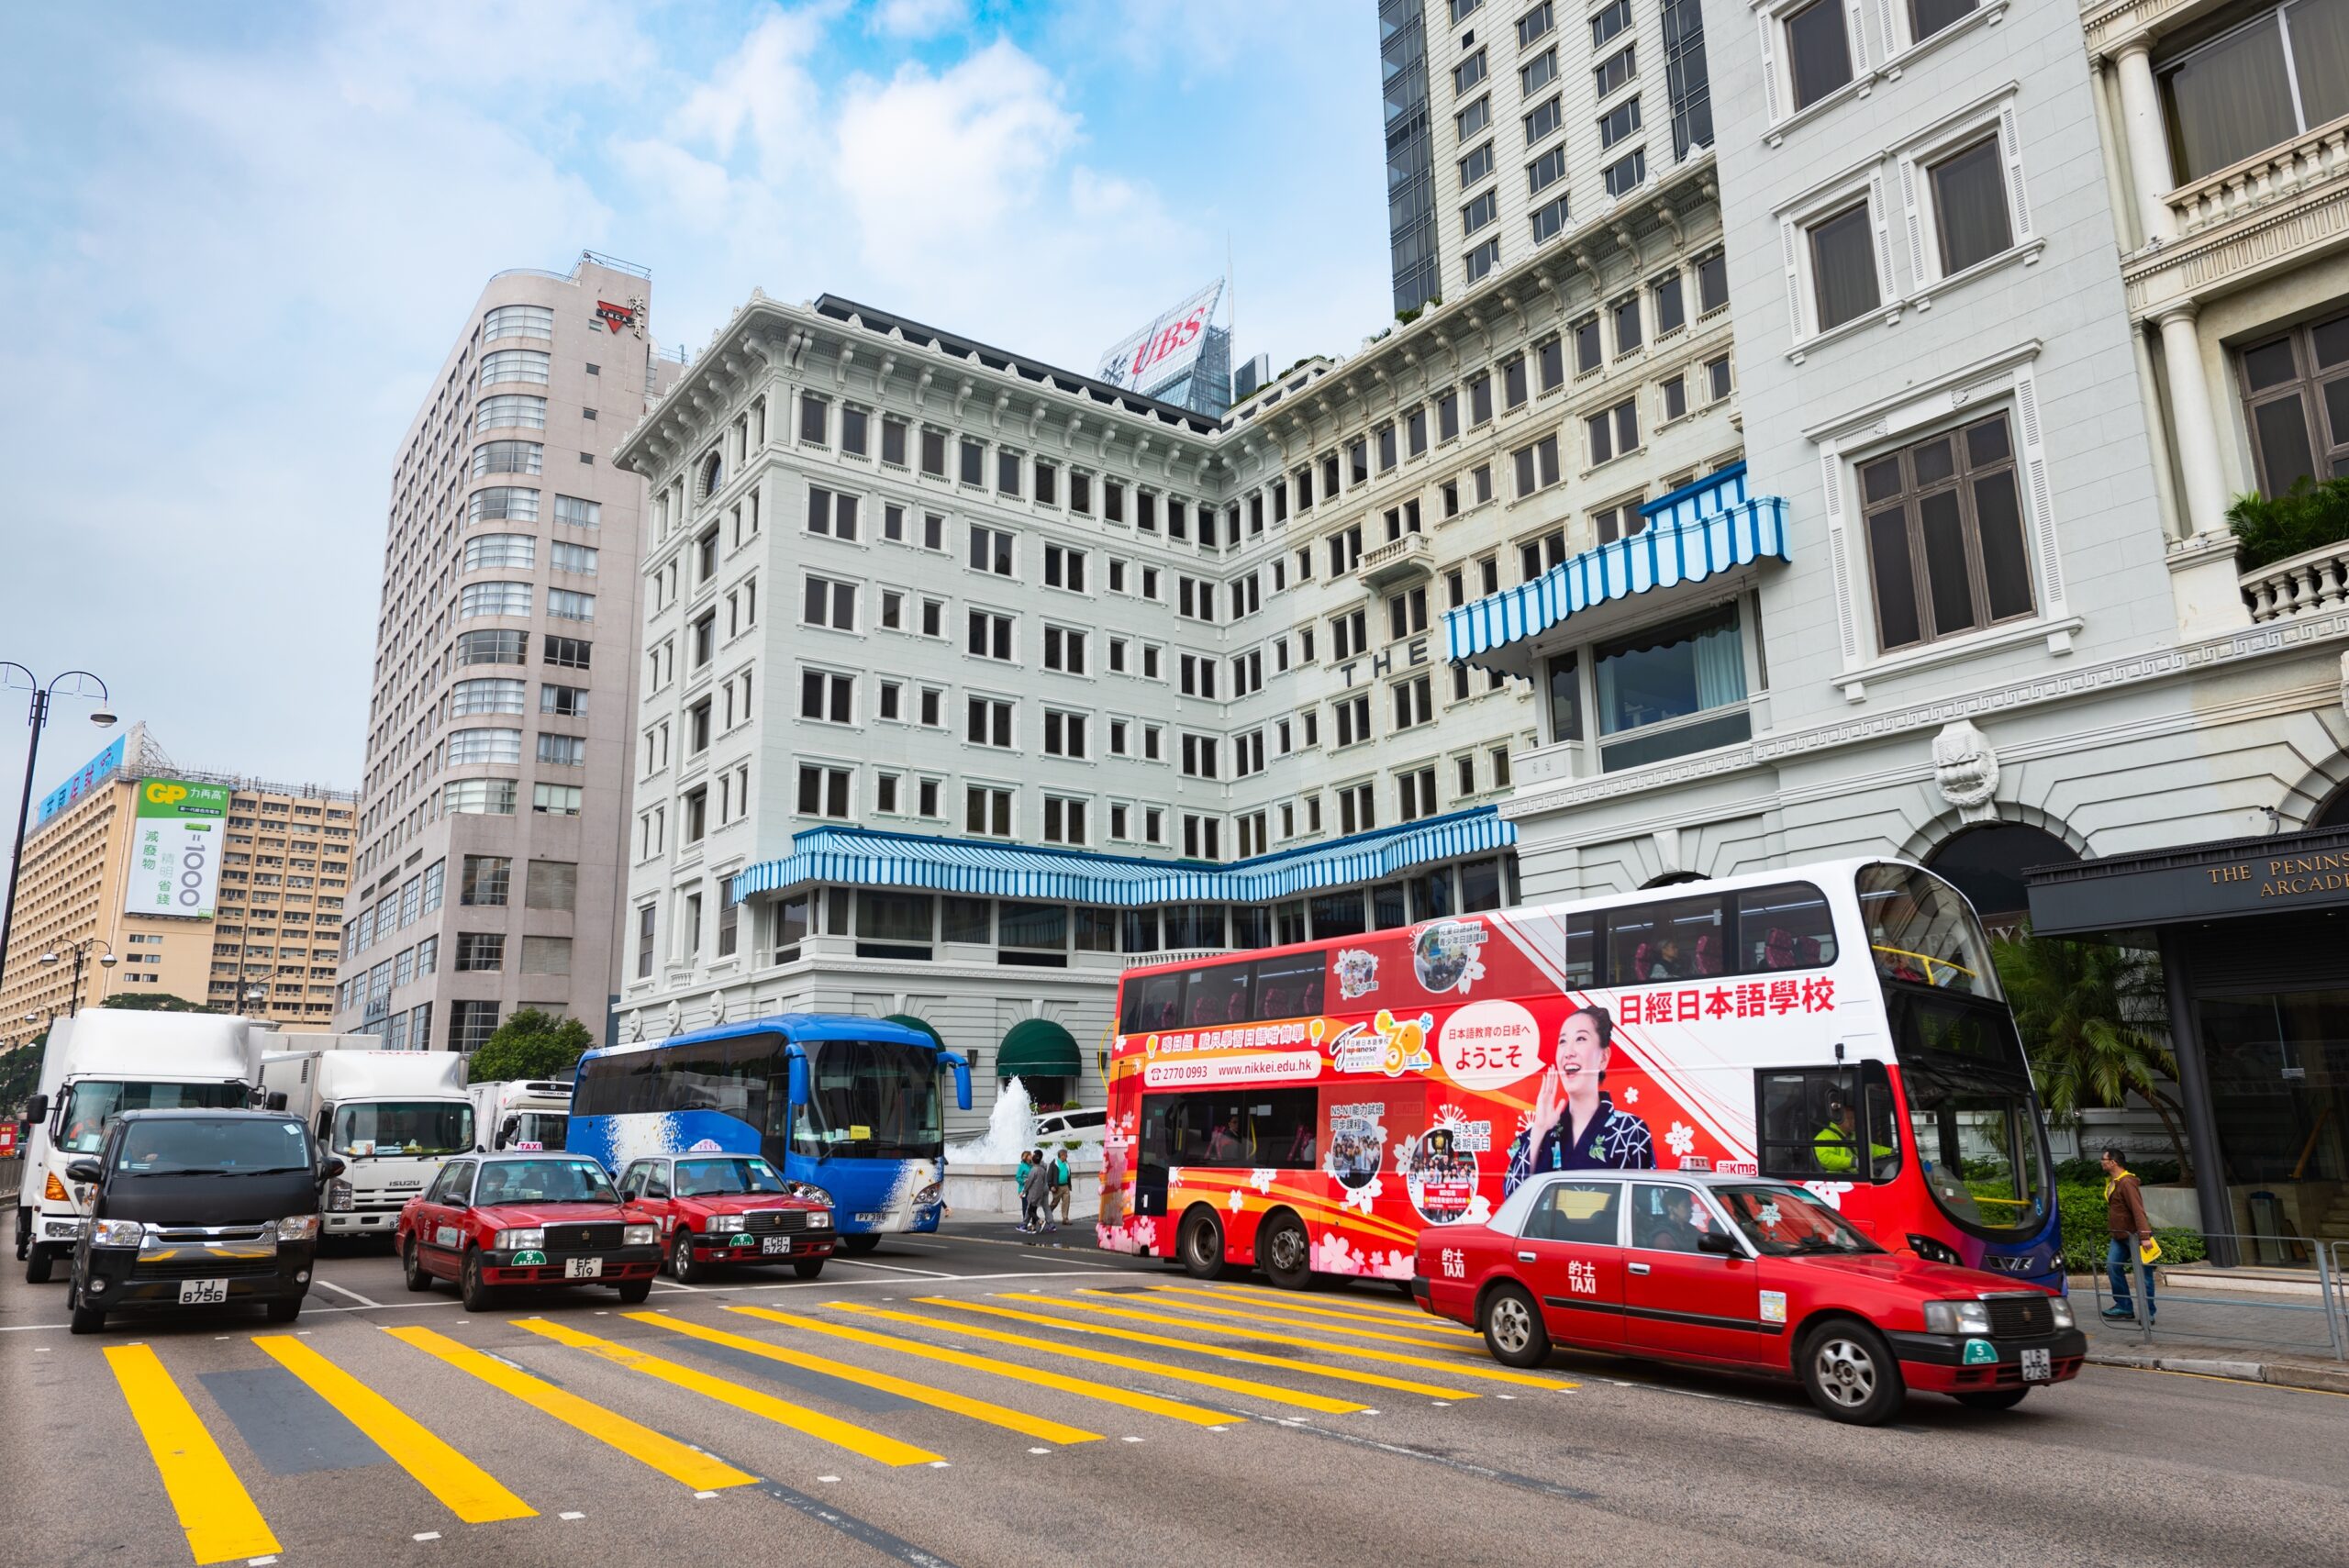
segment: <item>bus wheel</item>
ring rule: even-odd
[[[1209,1210],[1197,1209],[1186,1218],[1179,1233],[1178,1254],[1184,1269],[1195,1278],[1209,1281],[1222,1276],[1225,1262],[1225,1240],[1221,1226]]]
[[[838,1240],[841,1250],[852,1256],[860,1256],[872,1253],[879,1247],[881,1238],[877,1233],[843,1235]]]
[[[1310,1246],[1304,1226],[1294,1215],[1285,1211],[1273,1216],[1259,1232],[1257,1249],[1259,1260],[1271,1281],[1278,1287],[1292,1290],[1306,1290],[1311,1287]]]
[[[1874,1329],[1848,1318],[1828,1321],[1805,1337],[1798,1352],[1797,1363],[1804,1386],[1815,1406],[1832,1419],[1858,1425],[1878,1425],[1893,1418],[1905,1401],[1905,1386],[1887,1344]]]

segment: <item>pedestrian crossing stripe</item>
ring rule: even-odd
[[[1189,1297],[1243,1305],[1253,1305],[1287,1313],[1405,1329],[1433,1337],[1482,1341],[1478,1331],[1424,1314],[1388,1314],[1382,1309],[1360,1310],[1311,1304],[1297,1299],[1297,1294],[1152,1284],[1142,1288],[1151,1295]]]
[[[1466,1399],[1477,1396],[1472,1391],[1426,1384],[1351,1368],[1330,1367],[1294,1359],[1088,1322],[1080,1322],[980,1303],[934,1297],[916,1298],[916,1305],[950,1307],[1016,1319],[1070,1332],[1107,1337],[1210,1357],[1439,1398]],[[1076,1307],[1082,1305],[1048,1296],[1008,1293],[1001,1298],[1045,1306]]]
[[[462,1521],[473,1524],[531,1517],[537,1512],[479,1466],[353,1375],[292,1335],[256,1336],[252,1342],[341,1414]]]
[[[1242,1418],[1101,1383],[972,1354],[919,1341],[753,1306],[730,1306],[726,1310],[873,1347],[893,1351],[1201,1426],[1237,1424]],[[962,1332],[954,1324],[940,1326]]]
[[[1012,1430],[1040,1440],[1066,1446],[1099,1440],[1102,1435],[979,1399],[750,1337],[727,1332],[656,1312],[624,1313],[629,1319],[819,1373]]]
[[[933,1329],[963,1337],[1029,1349],[1068,1359],[1120,1368],[1329,1414],[1351,1413],[1364,1408],[1360,1404],[1164,1362],[1079,1346],[1071,1346],[1030,1336],[858,1304],[835,1303],[832,1309]],[[998,1309],[981,1309],[996,1311],[1002,1316],[1060,1327],[1085,1329],[1083,1325],[1065,1325],[1055,1319]],[[955,1306],[943,1298],[917,1298],[917,1305]]]
[[[567,1347],[584,1351],[612,1363],[703,1396],[831,1443],[884,1464],[898,1467],[938,1462],[941,1456],[863,1427],[629,1347],[572,1329],[542,1318],[515,1319],[515,1326]]]
[[[1097,1301],[1060,1298],[1009,1292],[1004,1297],[1132,1320],[1180,1328],[1194,1332],[1244,1333],[1252,1340],[1338,1354],[1391,1364],[1435,1370],[1451,1375],[1555,1391],[1570,1390],[1576,1384],[1456,1358],[1416,1355],[1258,1329],[1243,1329],[1156,1313],[1105,1305]],[[1078,1291],[1076,1296],[1101,1296],[1102,1292]]]
[[[196,1564],[234,1562],[280,1552],[280,1544],[203,1422],[150,1346],[107,1347],[104,1354],[159,1473]]]
[[[1174,1310],[1273,1325],[1280,1328],[1308,1330],[1414,1347],[1433,1352],[1455,1352],[1464,1356],[1483,1356],[1482,1341],[1458,1344],[1437,1342],[1399,1332],[1309,1320],[1244,1309],[1230,1298],[1212,1298],[1208,1301],[1196,1301],[1165,1296],[1152,1297],[1156,1304]],[[1110,1293],[1085,1292],[1088,1295]],[[1119,1299],[1133,1299],[1120,1295]]]
[[[423,1327],[385,1328],[387,1334],[460,1370],[696,1491],[710,1491],[754,1484],[758,1478],[666,1435],[591,1402],[495,1358]]]

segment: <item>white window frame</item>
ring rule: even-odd
[[[1981,0],[1976,10],[1920,42],[1913,35],[1909,0],[1876,0],[1885,56],[1878,66],[1887,80],[1897,80],[1915,57],[1977,27],[1995,26],[2002,20],[2009,0]]]
[[[1930,309],[1932,296],[1945,286],[2010,262],[2036,264],[2045,242],[2033,229],[2015,102],[2016,85],[2010,83],[1990,96],[1964,106],[1892,150],[1903,206],[1910,274],[1915,283],[1909,300],[1920,311]],[[1987,137],[1996,139],[2003,172],[2002,187],[2012,241],[2009,249],[1953,274],[1942,272],[1939,225],[1930,174],[1934,164]],[[1905,10],[1905,0],[1887,0]]]
[[[1898,323],[1902,302],[1892,273],[1888,206],[1881,155],[1871,155],[1865,161],[1849,167],[1796,197],[1777,210],[1789,314],[1791,361],[1801,364],[1804,350],[1861,330],[1873,322]],[[1879,297],[1876,308],[1824,329],[1818,325],[1816,282],[1809,229],[1813,225],[1860,203],[1867,211]]]
[[[1808,7],[1812,0],[1753,0],[1764,76],[1765,114],[1770,129],[1765,140],[1776,148],[1786,131],[1848,99],[1870,95],[1880,71],[1869,61],[1862,0],[1830,0],[1842,6],[1853,74],[1847,83],[1801,108],[1794,108],[1795,93],[1789,51],[1785,46],[1787,18]]]

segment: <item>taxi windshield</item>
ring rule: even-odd
[[[1791,1186],[1757,1185],[1718,1188],[1714,1193],[1739,1229],[1762,1254],[1776,1256],[1826,1253],[1876,1253],[1883,1250],[1842,1219],[1833,1209],[1809,1193]]]
[[[751,1194],[783,1194],[788,1190],[783,1179],[766,1160],[757,1157],[731,1157],[676,1161],[674,1192],[680,1197]]]
[[[615,1191],[601,1166],[587,1159],[541,1160],[491,1161],[484,1164],[473,1202],[477,1206],[517,1203],[617,1202]]]

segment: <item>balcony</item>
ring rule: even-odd
[[[2349,117],[2343,117],[2171,191],[2164,199],[2178,229],[2176,237],[2145,248],[2124,265],[2131,313],[2140,318],[2238,286],[2251,280],[2299,266],[2349,239]]]
[[[1354,570],[1358,582],[1367,589],[1379,593],[1432,576],[1434,547],[1426,534],[1411,530],[1364,553]]]
[[[2332,543],[2248,571],[2241,575],[2242,593],[2254,624],[2274,622],[2339,608],[2349,602],[2349,540]]]

